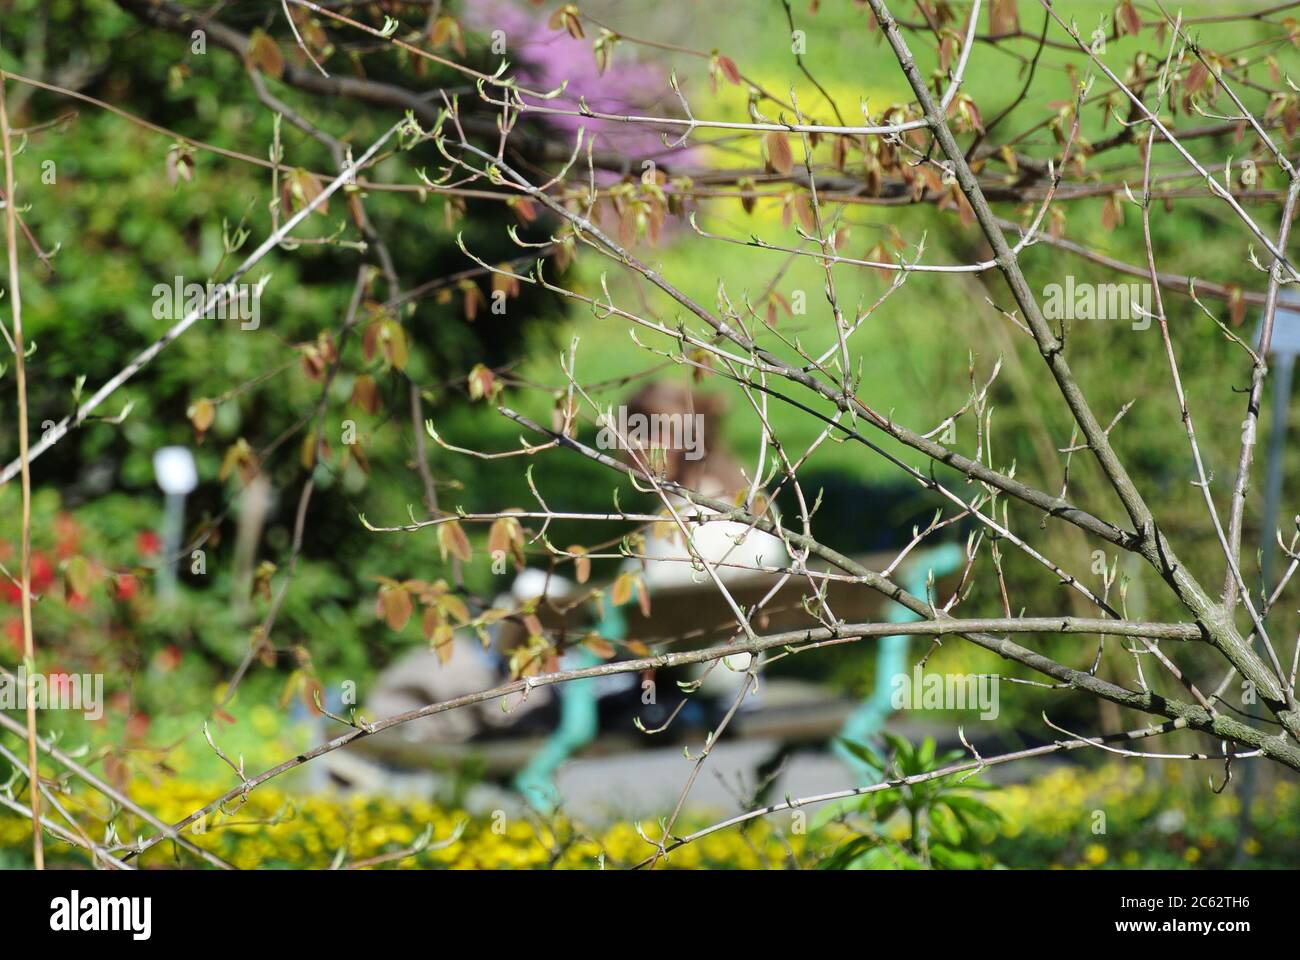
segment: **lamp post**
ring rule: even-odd
[[[1287,431],[1295,361],[1300,352],[1300,301],[1279,298],[1275,311],[1268,360],[1273,381],[1273,396],[1266,469],[1265,496],[1260,535],[1261,573],[1263,588],[1266,592],[1272,590],[1275,550],[1275,540],[1284,474],[1284,451]],[[1244,842],[1250,829],[1250,808],[1254,797],[1257,777],[1256,764],[1248,763],[1244,768],[1239,795],[1241,806],[1239,817],[1234,862],[1240,863],[1244,853]],[[1259,345],[1262,338],[1262,321],[1254,342]]]
[[[1300,352],[1300,301],[1279,300],[1275,313],[1269,356],[1273,377],[1273,414],[1271,422],[1267,457],[1265,499],[1261,533],[1262,573],[1265,589],[1269,589],[1272,582],[1275,531],[1280,504],[1284,467],[1283,458],[1295,361]]]
[[[162,561],[158,569],[157,594],[162,601],[169,601],[175,597],[177,581],[176,567],[184,523],[186,497],[197,485],[198,479],[194,457],[186,447],[170,446],[155,451],[153,462],[157,484],[165,495],[165,504],[162,535],[163,545]]]

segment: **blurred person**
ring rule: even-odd
[[[646,385],[627,400],[625,422],[636,426],[651,425],[645,432],[655,442],[640,450],[629,435],[621,447],[625,460],[650,469],[661,478],[711,499],[741,504],[752,485],[722,439],[720,422],[727,403],[717,395],[699,394],[680,384],[658,381]],[[689,541],[665,508],[666,522],[653,524],[645,540],[644,559],[629,558],[624,569],[644,568],[644,581],[652,596],[656,590],[698,584],[703,588],[716,589],[708,572],[699,568],[702,560],[724,586],[756,575],[753,568],[775,569],[789,567],[790,555],[781,539],[731,519],[692,524],[690,518],[716,515],[716,511],[665,491],[673,509],[682,520],[690,536]],[[703,689],[716,695],[735,695],[752,658],[747,654],[727,658],[720,664],[702,667]]]
[[[715,395],[697,394],[683,385],[655,381],[628,399],[626,421],[661,425],[646,432],[656,441],[648,449],[629,442],[622,448],[625,460],[651,468],[659,477],[710,499],[741,503],[750,486],[735,458],[721,439],[720,421],[727,404]],[[665,508],[668,523],[654,525],[647,537],[645,575],[647,587],[679,586],[700,581],[708,576],[694,565],[695,555],[710,565],[723,583],[751,575],[751,571],[740,567],[783,567],[789,564],[789,556],[781,539],[732,520],[688,525],[693,555],[680,529],[670,529],[671,515]],[[673,509],[681,518],[716,515],[714,510],[693,504],[676,494],[667,493]]]

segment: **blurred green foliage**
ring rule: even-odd
[[[322,384],[304,367],[302,346],[342,326],[357,270],[362,239],[341,195],[323,213],[313,214],[294,237],[335,239],[274,250],[245,279],[268,277],[257,330],[242,330],[238,320],[201,320],[115,394],[98,413],[108,418],[129,411],[120,426],[91,421],[36,462],[35,547],[53,561],[59,575],[39,604],[42,662],[108,672],[110,685],[146,714],[205,707],[248,648],[252,626],[268,608],[263,595],[244,613],[232,599],[233,532],[240,510],[241,478],[218,476],[225,451],[242,439],[255,450],[283,441],[262,461],[274,498],[258,560],[286,564],[299,488],[306,477],[300,452]],[[22,139],[15,171],[26,224],[52,258],[52,273],[24,253],[23,295],[33,436],[74,409],[79,377],[87,396],[176,320],[155,318],[155,284],[220,282],[272,229],[270,170],[200,150],[189,151],[193,173],[170,182],[167,155],[182,144],[100,107],[11,82],[9,108],[17,127],[65,119]],[[501,315],[465,316],[466,291],[452,287],[447,301],[428,296],[390,314],[403,325],[411,352],[403,370],[362,354],[362,332],[397,292],[378,279],[369,288],[358,331],[340,344],[343,364],[330,392],[325,435],[334,457],[315,469],[316,486],[302,557],[277,624],[277,646],[306,644],[317,669],[356,680],[387,660],[396,639],[373,622],[373,574],[428,576],[442,568],[431,538],[410,545],[364,531],[357,516],[400,522],[424,494],[411,464],[413,433],[407,390],[415,384],[431,417],[465,406],[463,375],[476,363],[507,364],[519,356],[529,325],[545,329],[560,318],[554,302],[525,288]],[[19,1],[5,13],[4,68],[65,83],[153,124],[257,159],[269,156],[274,114],[259,103],[238,58],[214,46],[197,56],[185,38],[146,27],[112,3]],[[456,234],[488,260],[517,255],[503,229],[517,220],[503,205],[483,202],[455,212],[441,198],[373,191],[365,206],[388,244],[399,276],[415,284],[474,267],[455,247]],[[152,571],[160,557],[138,555],[135,538],[160,526],[161,504],[150,459],[167,444],[188,445],[196,453],[201,484],[189,501],[186,542],[204,549],[206,573],[193,576],[189,550],[181,557],[182,600],[164,610],[152,599]],[[360,152],[399,117],[346,100],[322,101],[277,88],[284,101]],[[57,516],[78,527],[83,553],[99,571],[88,605],[68,607],[63,583],[74,550],[55,556]],[[330,177],[332,158],[321,144],[285,121],[280,130],[285,162]],[[496,488],[491,471],[474,461],[436,466],[445,501],[454,503],[464,486]],[[16,570],[18,483],[0,488],[0,560]],[[164,648],[180,650],[183,667],[156,684],[142,672]],[[381,407],[374,413],[357,407],[352,388],[362,374],[376,379]],[[340,453],[344,420],[354,421],[367,468]],[[216,406],[211,429],[198,438],[187,411],[203,398]],[[139,574],[141,592],[128,604],[113,600],[119,575]],[[0,449],[16,450],[15,420],[0,416]],[[433,166],[437,152],[426,146],[402,161]],[[262,17],[248,8],[233,18],[242,30]],[[11,410],[13,365],[4,376],[4,410]],[[373,172],[381,182],[398,171],[391,159]],[[242,229],[249,237],[232,253],[224,242]],[[524,225],[520,235],[534,241],[546,236]]]

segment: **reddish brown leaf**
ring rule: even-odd
[[[395,584],[383,584],[378,592],[376,612],[393,631],[400,631],[410,619],[413,611],[411,596],[403,586]]]
[[[741,75],[734,61],[726,55],[718,54],[715,58],[716,65],[720,71],[731,84],[736,85],[740,85],[742,81]]]
[[[446,560],[449,553],[463,562],[470,562],[472,551],[468,538],[458,521],[451,521],[438,525],[438,541],[442,559]]]
[[[764,147],[768,163],[774,170],[784,176],[789,175],[793,167],[793,156],[787,135],[780,131],[771,131],[764,136]]]
[[[277,79],[281,78],[284,68],[284,58],[275,40],[258,27],[250,34],[247,54],[249,62],[261,72]]]
[[[576,580],[580,584],[585,584],[590,577],[591,569],[591,563],[590,558],[586,556],[586,548],[580,545],[573,545],[567,548],[567,552],[575,555],[574,566]]]
[[[381,407],[382,403],[376,382],[370,374],[363,374],[358,376],[354,382],[351,397],[351,403],[371,414],[377,413]]]
[[[494,397],[496,386],[496,378],[492,371],[481,363],[475,365],[468,376],[468,389],[471,400],[476,400]]]

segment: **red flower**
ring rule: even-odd
[[[31,561],[31,591],[34,596],[41,594],[52,584],[54,577],[54,569],[46,555],[41,551],[32,552]],[[12,581],[6,580],[3,585],[3,599],[8,603],[16,605],[21,603],[21,589],[19,584]],[[18,571],[13,571],[16,577]]]
[[[38,551],[32,553],[31,562],[31,587],[33,595],[45,592],[53,582],[55,575],[54,568],[47,555]]]
[[[147,714],[135,713],[129,717],[126,723],[125,731],[128,742],[137,742],[144,739],[149,730],[151,721]]]
[[[132,574],[119,574],[116,580],[116,588],[115,599],[125,602],[130,600],[137,595],[139,588],[139,583],[137,578]]]
[[[138,532],[136,539],[136,546],[138,551],[142,556],[149,557],[155,555],[160,551],[161,543],[159,538],[156,532],[149,530]]]
[[[181,663],[183,654],[181,648],[175,644],[170,644],[159,651],[156,657],[156,664],[161,672],[168,673],[177,668]]]

